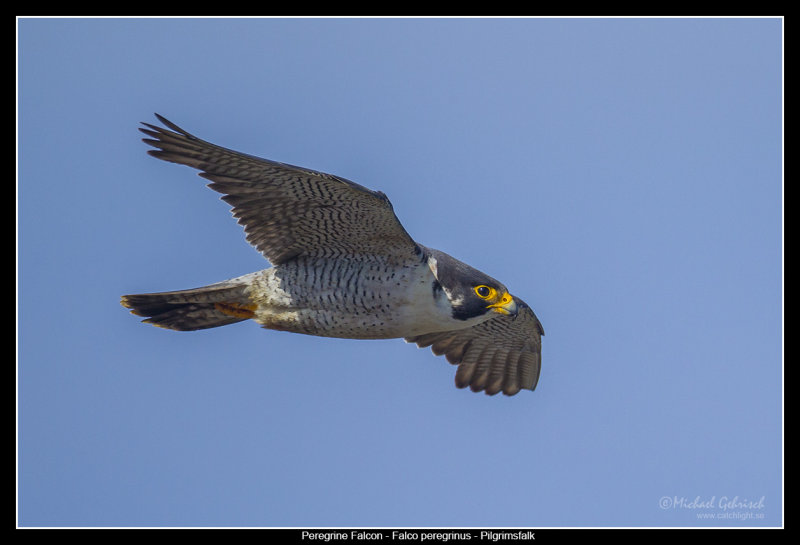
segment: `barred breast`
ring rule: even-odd
[[[250,297],[257,306],[253,319],[266,328],[327,337],[366,339],[382,339],[408,336],[410,331],[424,331],[439,330],[451,320],[449,302],[434,290],[434,277],[426,263],[400,264],[386,262],[373,256],[368,260],[353,258],[322,258],[302,257],[253,274]]]

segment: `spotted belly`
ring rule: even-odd
[[[435,294],[434,278],[426,263],[400,265],[373,261],[363,262],[356,259],[323,259],[301,258],[252,274],[250,296],[256,307],[253,319],[266,328],[320,336],[361,339],[379,339],[405,337],[431,331],[453,329],[451,311],[445,296]]]

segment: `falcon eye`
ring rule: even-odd
[[[483,299],[488,299],[496,294],[496,290],[494,289],[484,285],[481,285],[474,288],[476,294]]]

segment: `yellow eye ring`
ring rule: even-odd
[[[486,300],[493,299],[496,295],[496,289],[483,285],[479,285],[474,288],[475,293],[481,298]]]

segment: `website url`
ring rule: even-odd
[[[708,512],[702,513],[697,513],[696,515],[698,519],[713,520],[725,519],[726,520],[760,520],[764,519],[764,513],[758,512],[731,512],[709,513]]]

